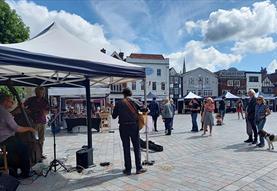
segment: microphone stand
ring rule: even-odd
[[[69,168],[68,170],[65,165],[59,160],[56,157],[56,131],[54,130],[51,132],[53,133],[53,137],[54,145],[53,144],[54,150],[54,158],[50,163],[50,165],[45,175],[43,176],[46,177],[47,177],[48,173],[52,170],[55,172],[57,172],[57,166],[59,166],[60,164],[61,168],[62,168],[67,172],[69,172]],[[61,113],[61,111],[59,111],[58,114],[56,114],[53,120],[48,123],[51,128],[52,131],[52,125],[54,125],[54,123],[57,119]]]

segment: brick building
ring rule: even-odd
[[[215,73],[217,75],[218,81],[218,94],[221,95],[222,95],[228,91],[233,94],[236,95],[245,95],[246,93],[246,78],[245,73],[244,71],[240,71],[235,68],[230,68],[227,70],[221,70]]]

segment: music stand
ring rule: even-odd
[[[58,116],[62,113],[61,112],[60,110],[59,113],[55,115],[54,119],[48,123],[51,128],[52,134],[53,132],[54,150],[54,158],[50,163],[50,165],[45,175],[43,176],[46,177],[47,177],[48,173],[53,169],[55,169],[52,171],[57,172],[57,166],[62,166],[59,168],[63,168],[66,172],[69,172],[69,168],[68,170],[65,165],[59,160],[56,157],[56,132],[55,128],[52,132],[52,125],[56,125],[53,123],[57,120]]]

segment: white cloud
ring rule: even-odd
[[[28,2],[25,0],[17,1],[11,0],[7,0],[8,4],[14,9],[15,9],[18,15],[20,15],[26,25],[30,27],[31,36],[36,35],[53,22],[57,22],[70,32],[81,39],[91,44],[100,50],[104,47],[108,52],[112,52],[115,50],[119,50],[126,51],[130,52],[139,50],[139,47],[133,44],[121,39],[115,39],[111,40],[106,38],[104,33],[103,26],[96,23],[92,24],[88,22],[78,15],[69,13],[63,10],[59,11],[49,11],[46,7],[38,5],[32,2]]]
[[[201,29],[204,39],[208,42],[215,42],[227,40],[245,40],[249,38],[260,37],[264,37],[272,34],[277,33],[277,10],[276,5],[268,1],[254,3],[252,8],[248,7],[243,7],[240,9],[224,10],[220,9],[216,11],[211,13],[208,20],[200,20],[196,22],[190,21],[186,23],[188,31],[191,31],[192,27],[195,28],[197,27]]]
[[[208,47],[205,47],[203,43],[199,41],[191,41],[187,43],[187,44],[184,51],[175,53],[173,53],[166,56],[170,58],[171,66],[175,67],[177,71],[178,71],[182,70],[184,58],[186,59],[186,69],[189,70],[196,69],[194,68],[200,67],[205,68],[209,70],[214,71],[219,68],[227,68],[233,63],[239,62],[241,60],[241,56],[240,55],[220,53],[222,52],[220,52],[212,46]]]
[[[99,1],[91,0],[91,4],[93,9],[102,19],[106,25],[111,35],[127,40],[134,40],[139,37],[135,29],[141,25],[147,25],[150,16],[147,4],[143,0],[121,1],[116,1],[116,3],[112,0]],[[136,22],[139,18],[139,24]]]
[[[274,73],[277,68],[277,61],[275,58],[267,67],[268,74],[269,73]]]
[[[255,38],[249,39],[245,41],[240,41],[235,43],[235,45],[231,50],[235,52],[236,53],[242,54],[249,53],[262,53],[274,50],[277,46],[277,42],[274,42],[272,37],[266,37],[264,38]]]

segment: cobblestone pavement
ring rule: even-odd
[[[114,133],[93,133],[94,161],[96,167],[84,170],[83,173],[58,171],[57,173],[51,172],[46,178],[40,177],[32,183],[31,179],[23,181],[19,188],[20,191],[31,190],[62,190],[66,191],[71,190],[85,191],[90,190],[109,190],[113,191],[122,190],[168,190],[172,191],[176,190],[185,191],[189,190],[210,191],[214,190],[227,191],[239,190],[244,191],[263,190],[277,190],[277,155],[276,151],[267,151],[267,146],[264,148],[256,148],[243,142],[247,137],[245,131],[245,121],[237,119],[237,114],[226,114],[225,125],[221,126],[215,126],[214,131],[212,136],[201,136],[201,132],[197,133],[190,133],[191,123],[189,115],[175,115],[174,130],[172,136],[165,136],[163,123],[160,119],[157,133],[151,132],[150,139],[155,142],[164,146],[164,151],[157,153],[150,153],[150,159],[156,161],[155,165],[146,167],[149,172],[139,175],[134,175],[134,167],[132,176],[123,176],[121,172],[123,168],[123,154],[116,121],[113,121]],[[75,133],[71,134],[61,133],[57,137],[57,148],[58,158],[64,161],[67,166],[76,166],[75,152],[87,143],[86,133]],[[45,149],[48,159],[43,163],[47,164],[52,160],[53,144],[52,134],[48,133],[46,138]],[[268,131],[277,133],[277,113],[273,113],[268,119],[265,128]],[[112,163],[107,167],[101,167],[98,163],[107,161]],[[142,159],[145,159],[145,152],[142,152]],[[142,132],[141,137],[146,137]],[[134,159],[133,152],[131,157]]]

